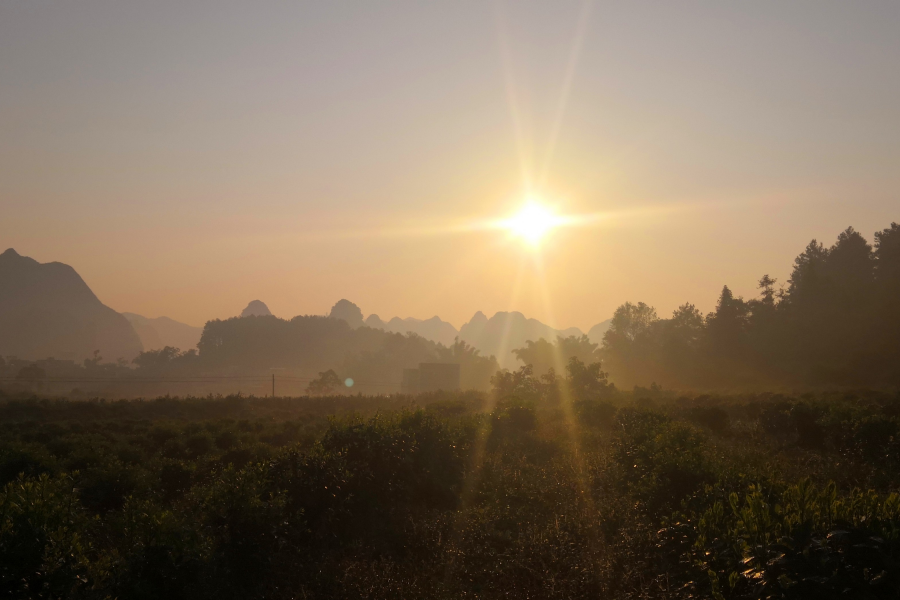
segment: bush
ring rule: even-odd
[[[684,498],[699,489],[704,482],[710,481],[712,476],[703,453],[705,437],[693,428],[682,423],[672,421],[657,413],[626,409],[620,412],[618,419],[626,433],[614,443],[614,456],[623,472],[623,479],[630,491],[647,504],[650,510],[656,512],[675,509]]]
[[[767,598],[898,597],[899,521],[898,419],[884,410],[887,396],[876,392],[796,398],[755,395],[657,401],[658,409],[621,408],[591,398],[573,405],[583,436],[559,406],[544,402],[536,406],[509,396],[489,414],[473,412],[485,398],[443,393],[422,410],[396,409],[398,398],[332,399],[323,412],[342,402],[371,414],[325,419],[325,412],[304,413],[315,400],[199,399],[122,403],[35,401],[0,407],[0,461],[13,478],[0,494],[0,598],[376,598]],[[725,429],[722,413],[760,421],[757,429],[737,428],[727,437],[705,433]]]
[[[73,481],[68,477],[52,478],[45,473],[33,479],[20,478],[6,484],[0,495],[0,596],[7,598],[58,598],[71,597],[81,590],[88,588],[88,548],[83,545],[82,535],[87,525],[73,492]]]
[[[691,408],[687,413],[687,418],[691,421],[709,429],[714,432],[721,433],[727,430],[729,426],[729,415],[725,410],[717,406],[709,407],[701,407]]]
[[[0,487],[17,479],[20,474],[30,478],[37,477],[43,474],[51,474],[57,471],[56,461],[47,451],[40,447],[13,446],[0,449]]]
[[[490,416],[491,432],[491,443],[495,446],[505,440],[515,440],[536,430],[537,418],[533,403],[521,400],[515,397],[510,397],[499,402]]]
[[[590,427],[602,427],[609,428],[614,422],[616,413],[616,409],[611,403],[598,400],[581,400],[574,403],[574,408],[580,422]]]

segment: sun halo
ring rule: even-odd
[[[537,247],[543,239],[553,228],[559,224],[559,217],[552,212],[549,208],[535,201],[528,201],[517,213],[503,222],[503,227],[511,234],[525,241],[533,247]]]

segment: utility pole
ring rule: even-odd
[[[272,377],[272,396],[274,399],[275,395],[275,375],[273,372]]]

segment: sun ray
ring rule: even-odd
[[[591,480],[584,453],[581,447],[581,430],[576,416],[572,393],[565,380],[566,372],[566,362],[560,351],[560,347],[557,343],[554,347],[554,363],[557,376],[560,405],[571,446],[576,482],[578,486],[578,497],[581,503],[582,509],[594,514],[596,509],[592,491]],[[555,323],[551,300],[540,253],[535,259],[544,306],[544,311],[548,316],[551,323]],[[599,537],[593,535],[587,537],[594,556],[600,556]]]
[[[449,548],[452,548],[461,533],[461,522],[476,492],[485,458],[489,431],[489,421],[484,420],[473,445],[471,461],[465,475],[458,508],[451,527]],[[520,261],[510,300],[510,307],[514,307],[518,301],[524,279],[526,260],[524,255]],[[502,356],[508,350],[510,329],[508,320],[498,350],[498,355]],[[498,399],[495,394],[489,392],[483,412],[486,416],[492,414]],[[445,581],[449,581],[452,576],[455,563],[455,555],[451,554],[446,562],[445,569]]]
[[[406,226],[392,226],[361,228],[357,229],[349,228],[328,229],[324,227],[314,231],[284,233],[296,241],[314,242],[353,239],[385,239],[418,238],[461,235],[509,230],[509,217],[504,218],[476,218],[451,220],[443,219],[439,222],[432,220],[419,224],[411,223]],[[638,206],[632,208],[580,214],[558,214],[553,217],[553,228],[585,228],[607,226],[623,226],[630,222],[645,223],[647,220],[680,213],[701,211],[713,208],[721,209],[725,202],[718,200],[714,202],[693,202]],[[264,237],[271,239],[273,233],[269,232]]]
[[[553,124],[551,130],[540,173],[538,177],[538,189],[543,188],[547,179],[567,106],[572,84],[589,22],[593,3],[588,0],[582,3],[582,8],[570,50],[569,58]]]
[[[524,190],[530,190],[532,186],[532,180],[529,157],[531,144],[527,143],[514,74],[512,57],[506,25],[506,18],[501,2],[495,2],[495,17],[497,29],[498,42],[504,79],[504,83],[520,165],[520,172]]]

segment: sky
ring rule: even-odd
[[[756,295],[755,283],[765,272],[785,282],[794,258],[813,237],[829,244],[849,225],[871,237],[900,217],[900,2],[827,2],[378,2],[52,2],[12,0],[0,3],[0,244],[41,261],[72,264],[103,302],[114,309],[195,324],[237,315],[250,300],[261,299],[280,317],[324,313],[342,297],[383,318],[439,316],[459,327],[475,313],[517,310],[555,326],[591,328],[628,300],[653,304],[662,317],[687,300],[709,312],[724,284],[745,297]],[[485,224],[512,216],[530,198],[581,225],[553,229],[536,247]]]

